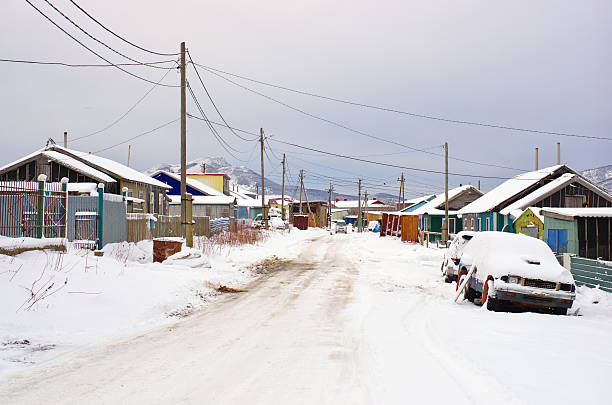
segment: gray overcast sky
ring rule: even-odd
[[[449,118],[568,133],[612,137],[612,1],[317,1],[299,2],[273,1],[77,1],[80,5],[113,30],[139,45],[164,52],[177,52],[183,39],[198,63],[269,82],[339,98]],[[113,68],[79,69],[0,63],[3,146],[0,155],[2,165],[43,146],[49,136],[60,143],[64,129],[74,138],[99,130],[118,118],[152,86]],[[612,164],[612,142],[525,133],[433,121],[333,103],[241,81],[245,85],[304,110],[376,136],[442,154],[442,144],[448,140],[450,156],[516,168],[533,169],[533,148],[540,147],[540,167],[556,163],[556,142],[561,141],[563,162],[578,170]],[[205,82],[229,124],[255,132],[261,127],[279,139],[350,155],[368,155],[371,160],[441,171],[444,158],[415,152],[358,135],[291,111],[202,71]],[[78,63],[102,62],[45,20],[23,0],[4,1],[0,27],[0,57]],[[97,151],[179,117],[179,89],[158,87],[120,123],[105,132],[68,145],[81,151]],[[328,185],[317,173],[349,179],[360,177],[381,179],[395,187],[401,170],[331,158],[272,143],[277,156],[286,150],[294,178],[300,168],[306,169],[308,187]],[[202,121],[188,120],[188,158],[223,156],[232,164],[243,164],[260,171],[256,143],[242,141],[220,128],[222,136],[241,152],[236,155],[249,163],[241,163],[222,150]],[[133,167],[142,170],[159,163],[175,163],[180,160],[179,122],[132,141]],[[132,57],[148,61],[165,59],[144,53],[116,39],[89,20],[67,0],[49,0],[95,36]],[[407,193],[423,193],[443,186],[443,175],[407,172]],[[30,0],[70,32],[114,62],[125,62],[71,27],[42,0]],[[520,172],[450,160],[451,172],[510,177]],[[187,75],[209,117],[218,120],[191,68]],[[125,163],[127,144],[99,153]],[[130,70],[157,82],[164,71],[141,67]],[[172,70],[164,82],[178,85],[180,75]],[[478,181],[454,176],[450,180],[452,185]],[[499,180],[481,180],[484,190],[493,187]],[[280,165],[269,170],[272,179],[280,178]],[[188,112],[198,112],[188,99]]]

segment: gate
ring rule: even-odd
[[[65,237],[66,225],[66,205],[67,193],[62,190],[62,183],[45,183],[18,181],[5,181],[0,183],[0,234],[9,237],[44,237],[48,238]]]
[[[98,231],[97,227],[98,223],[98,216],[97,212],[75,212],[75,221],[74,246],[77,248],[92,249],[92,250],[96,248],[98,244]]]

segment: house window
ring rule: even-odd
[[[131,190],[127,190],[126,195],[128,197],[133,197],[133,191]]]
[[[490,223],[490,219],[488,216],[486,219],[486,229],[484,230],[489,231],[491,230]]]
[[[143,198],[144,200],[144,194],[142,190],[140,191],[139,192],[139,196],[138,198],[142,200]]]
[[[482,231],[481,226],[481,218],[477,218],[477,229],[475,230],[479,231]]]
[[[149,204],[149,213],[154,213],[154,207],[155,199],[154,192],[151,191],[150,193]]]

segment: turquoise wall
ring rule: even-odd
[[[578,255],[579,250],[578,239],[578,229],[576,220],[571,221],[567,221],[559,219],[548,217],[544,217],[544,241],[548,243],[548,229],[563,229],[568,230],[568,253]]]

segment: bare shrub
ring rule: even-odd
[[[244,245],[254,245],[264,240],[267,236],[267,234],[258,230],[250,228],[241,227],[232,232],[227,231],[218,233],[210,237],[200,236],[194,241],[195,247],[207,255],[220,254],[226,248],[238,247]]]

